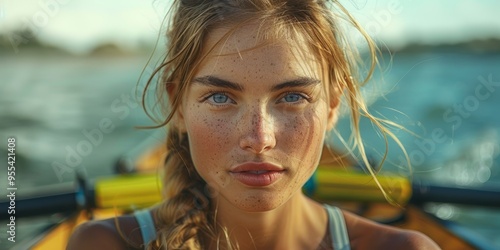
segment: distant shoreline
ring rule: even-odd
[[[55,46],[43,44],[35,39],[24,41],[18,44],[12,44],[12,40],[5,34],[0,34],[0,53],[5,55],[12,54],[16,54],[22,50],[36,52],[74,56],[134,56],[148,54],[154,51],[154,44],[143,44],[139,48],[129,49],[125,49],[114,43],[104,43],[92,49],[88,52],[74,53]],[[488,39],[478,39],[455,43],[443,43],[435,44],[413,43],[400,47],[388,45],[380,45],[380,51],[386,53],[407,53],[444,52],[483,53],[500,53],[500,38],[490,38]]]
[[[415,43],[407,45],[401,48],[385,48],[381,47],[381,51],[386,52],[411,53],[434,52],[432,51],[447,52],[456,52],[479,53],[500,53],[500,39],[494,38],[489,39],[473,40],[463,42],[453,43],[429,44],[423,44]]]

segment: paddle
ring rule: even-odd
[[[404,177],[387,175],[376,176],[388,193],[397,203],[402,204],[408,203],[418,205],[428,202],[450,203],[468,205],[492,207],[500,208],[500,187],[494,188],[484,188],[479,189],[456,187],[449,187],[423,182],[416,182],[412,183]],[[320,166],[312,179],[316,178],[317,184],[315,188],[312,192],[307,190],[308,186],[311,180],[305,185],[305,191],[315,197],[327,200],[342,200],[384,202],[385,198],[373,180],[372,175],[333,169]]]
[[[92,187],[86,190],[83,180],[79,180],[79,184],[75,190],[57,194],[42,194],[32,197],[15,201],[16,218],[41,215],[53,213],[74,211],[85,208],[110,208],[115,207],[127,209],[135,209],[150,206],[161,200],[161,183],[156,174],[131,174],[121,176],[98,179]],[[494,190],[447,187],[425,184],[411,184],[408,179],[402,177],[386,175],[378,175],[378,179],[392,198],[400,204],[420,204],[428,202],[437,202],[494,207],[500,207],[500,189]],[[316,199],[326,201],[349,201],[372,202],[385,202],[385,198],[382,194],[370,175],[331,168],[324,166],[320,166],[312,178],[304,187],[304,192]],[[12,201],[8,200],[0,202],[0,209],[2,213],[0,219],[6,219],[10,217],[6,212]]]

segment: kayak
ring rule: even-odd
[[[376,185],[371,181],[371,176],[346,171],[349,162],[341,157],[322,157],[322,162],[327,162],[327,166],[320,166],[315,174],[317,183],[313,184],[314,190],[304,190],[304,192],[314,192],[313,197],[322,202],[329,203],[367,218],[403,229],[409,229],[418,231],[428,236],[433,240],[443,249],[477,249],[479,243],[467,240],[450,230],[449,222],[445,222],[427,213],[418,205],[408,204],[403,208],[388,204]],[[161,183],[158,178],[157,170],[166,155],[162,147],[156,147],[153,151],[143,154],[135,164],[135,173],[122,175],[117,177],[96,181],[95,189],[92,194],[93,201],[91,205],[87,204],[86,209],[81,209],[72,213],[63,220],[49,228],[32,240],[26,248],[33,249],[64,249],[73,230],[80,224],[90,220],[97,220],[115,217],[129,213],[136,209],[151,206],[161,200]],[[405,179],[392,176],[387,178],[382,176],[378,178],[384,185],[395,199],[398,204],[405,204],[409,202],[411,193],[410,183]]]
[[[451,232],[436,219],[423,212],[418,207],[410,206],[404,212],[403,218],[399,221],[390,224],[393,226],[419,231],[427,235],[432,239],[443,249],[477,249],[476,247]],[[66,220],[52,228],[42,235],[41,239],[33,245],[32,249],[39,249],[43,250],[48,249],[65,249],[68,240],[74,228],[78,225],[88,220],[86,211],[80,211]],[[370,204],[368,209],[362,215],[366,217],[375,219],[388,214],[388,211],[394,212],[391,207],[383,204]],[[124,214],[124,210],[104,209],[93,210],[93,219],[103,219],[110,218]],[[341,203],[339,207],[348,208],[352,208],[352,204],[346,204],[343,207]],[[334,204],[338,206],[339,204]]]

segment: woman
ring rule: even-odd
[[[125,248],[174,249],[432,249],[439,248],[423,234],[380,225],[336,208],[318,203],[308,198],[301,192],[301,188],[315,170],[319,162],[327,131],[333,128],[337,119],[341,96],[345,94],[351,112],[356,142],[360,153],[364,155],[363,146],[357,125],[361,114],[367,116],[388,135],[393,135],[381,126],[384,122],[372,117],[367,111],[359,94],[353,71],[355,58],[338,28],[342,13],[356,26],[354,22],[339,4],[308,0],[254,0],[208,1],[184,0],[174,2],[172,21],[168,35],[169,45],[166,58],[162,66],[163,76],[159,89],[160,107],[170,107],[165,114],[166,118],[160,126],[168,125],[167,149],[169,153],[165,166],[165,201],[153,209],[114,219],[87,223],[77,229],[70,240],[68,249],[121,249]],[[367,40],[373,55],[375,50],[372,42]],[[341,10],[332,14],[329,9]]]

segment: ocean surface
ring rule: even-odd
[[[0,53],[0,162],[7,162],[7,137],[16,138],[16,196],[23,197],[37,190],[71,188],[77,171],[89,178],[114,174],[113,166],[118,158],[130,151],[146,138],[161,141],[162,135],[152,130],[138,130],[133,127],[152,124],[136,101],[136,85],[143,85],[153,65],[146,66],[149,55],[127,55],[105,54],[90,56],[72,56],[60,53],[44,52],[32,49],[22,49],[17,53]],[[399,129],[394,130],[405,147],[413,165],[411,173],[414,181],[432,182],[444,185],[479,188],[492,186],[500,191],[500,54],[429,50],[421,53],[396,53],[391,56],[385,55],[382,64],[383,70],[375,75],[374,81],[365,87],[364,93],[371,104],[370,109],[374,114],[399,123],[412,133]],[[426,209],[441,218],[453,221],[473,235],[480,237],[500,248],[500,209],[436,204],[427,205]],[[0,249],[13,248],[33,238],[33,234],[59,218],[45,217],[34,219],[17,219],[16,238],[16,244],[7,241],[5,222],[0,227]],[[362,121],[362,132],[367,144],[367,152],[374,161],[379,161],[385,148],[377,131],[367,122]],[[383,170],[410,174],[397,144],[390,141],[388,158]],[[337,126],[338,134],[349,136],[349,119],[345,114]],[[5,198],[7,192],[7,169],[1,168],[0,195]],[[341,149],[341,141],[332,133],[331,141]],[[147,75],[140,78],[142,71]]]

